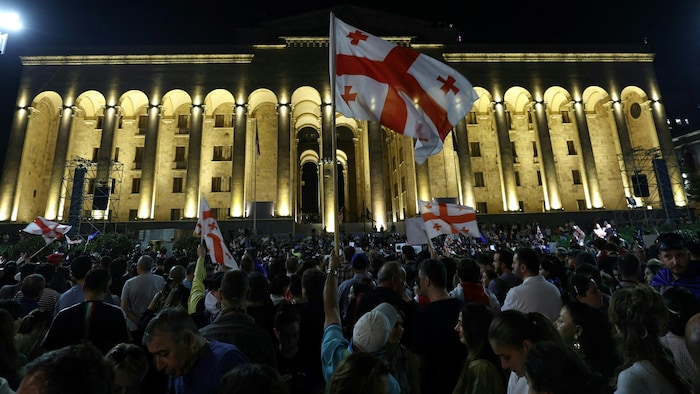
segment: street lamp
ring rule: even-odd
[[[0,12],[0,55],[4,54],[7,41],[8,37],[8,33],[5,31],[16,31],[22,29],[22,22],[18,14],[13,12]]]

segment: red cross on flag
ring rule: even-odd
[[[216,220],[204,196],[201,196],[199,211],[199,216],[197,224],[195,228],[195,234],[204,238],[212,262],[222,264],[231,269],[238,269],[237,262],[226,246],[223,236]]]
[[[63,225],[46,219],[42,217],[37,217],[33,222],[28,224],[23,230],[24,232],[35,235],[42,235],[47,245],[54,241],[56,239],[60,238],[70,230],[73,226]]]
[[[441,152],[445,138],[455,125],[470,111],[477,96],[470,82],[458,72],[440,61],[411,49],[395,45],[342,22],[331,13],[330,50],[331,85],[335,87],[335,110],[346,116],[362,120],[376,121],[396,132],[416,139],[415,152],[415,161],[421,165],[429,156]]]
[[[424,221],[426,234],[431,239],[443,234],[461,234],[476,238],[481,238],[476,219],[476,214],[474,208],[451,203],[434,202],[419,200],[419,208]]]

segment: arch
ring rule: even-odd
[[[528,105],[533,101],[532,96],[529,91],[519,86],[515,86],[508,89],[504,95],[504,100],[506,104],[508,109],[512,112],[513,115],[521,115],[525,114],[528,110]]]
[[[168,92],[163,95],[162,105],[164,117],[174,117],[177,112],[182,112],[181,106],[188,106],[192,105],[192,97],[185,91],[180,89],[176,89]],[[189,109],[186,111],[189,112]]]
[[[147,95],[143,92],[139,90],[130,90],[121,95],[118,101],[119,105],[122,109],[122,116],[132,118],[139,114],[144,113],[143,108],[148,105],[148,99]]]
[[[572,96],[567,90],[559,86],[552,86],[545,91],[544,96],[544,100],[550,110],[554,113],[559,113],[564,110],[568,110],[568,106],[573,102]]]
[[[205,116],[212,117],[216,113],[233,113],[233,107],[235,103],[235,99],[232,93],[224,89],[214,89],[206,95],[203,102],[206,109]]]
[[[83,113],[83,117],[87,119],[94,119],[103,113],[103,109],[106,104],[106,99],[101,93],[95,90],[90,90],[80,94],[75,100],[75,104]]]

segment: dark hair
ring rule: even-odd
[[[89,255],[81,255],[72,259],[70,266],[71,274],[75,279],[79,280],[84,279],[86,275],[92,267],[92,261]]]
[[[505,265],[508,269],[512,269],[513,260],[514,254],[510,249],[502,248],[497,250],[494,254],[495,256],[495,253],[499,254],[499,261]]]
[[[441,261],[433,259],[426,259],[421,262],[419,266],[419,273],[421,273],[431,281],[436,287],[442,288],[446,288],[447,273],[446,272],[445,265]]]
[[[414,260],[416,256],[416,254],[415,250],[412,245],[407,244],[402,246],[401,251],[402,255],[408,260]]]
[[[617,259],[617,268],[620,274],[625,277],[634,276],[640,277],[641,266],[641,262],[638,257],[634,254],[630,253],[624,253],[619,255]]]
[[[38,274],[31,274],[23,279],[21,287],[22,295],[27,298],[33,298],[38,299],[46,285],[46,280],[42,275]]]
[[[251,393],[270,394],[285,394],[289,392],[287,387],[285,381],[277,370],[269,365],[251,362],[239,365],[233,368],[223,376],[220,386],[220,393],[225,394],[247,394]]]
[[[480,302],[469,302],[461,307],[462,319],[461,323],[467,343],[468,355],[463,368],[468,369],[471,362],[480,359],[484,359],[489,361],[500,370],[500,361],[498,357],[494,352],[488,341],[488,336],[489,328],[493,320],[494,315],[489,306]]]
[[[262,302],[270,300],[269,282],[263,273],[257,271],[249,275],[249,282],[250,292],[248,298],[249,302]]]
[[[378,386],[381,381],[381,377],[389,375],[389,370],[385,363],[377,356],[371,353],[365,352],[354,352],[346,357],[336,368],[333,374],[328,381],[328,388],[327,392],[337,394],[352,394],[363,393],[372,394],[379,393]]]
[[[56,268],[50,263],[42,263],[36,268],[35,272],[42,275],[45,279],[47,284],[48,283],[52,282],[55,276],[56,272]]]
[[[305,294],[307,301],[319,301],[323,299],[323,290],[325,283],[325,274],[318,269],[312,268],[305,271],[302,277],[302,286],[305,290]]]
[[[377,278],[377,282],[380,283],[387,282],[393,280],[393,279],[402,275],[402,265],[397,261],[388,261],[383,264],[378,273]]]
[[[623,364],[617,369],[624,370],[639,360],[648,360],[671,385],[678,392],[689,392],[689,384],[686,379],[682,377],[672,357],[658,339],[663,334],[668,318],[668,312],[662,296],[657,290],[649,286],[634,286],[617,289],[612,295],[608,313],[610,321],[616,328],[616,334],[623,359]]]
[[[534,249],[528,248],[521,248],[516,251],[517,258],[520,264],[525,266],[529,272],[535,275],[539,273],[540,265],[540,258],[538,253]]]
[[[96,268],[89,271],[85,277],[84,287],[89,290],[98,291],[106,291],[109,285],[111,279],[108,271],[104,268]]]
[[[479,283],[481,278],[481,273],[479,265],[475,259],[471,258],[462,258],[457,261],[457,267],[456,271],[460,281],[466,282]]]
[[[19,333],[27,334],[31,332],[38,327],[44,326],[47,330],[53,319],[53,311],[46,309],[42,308],[38,308],[33,310],[23,318],[21,322],[17,331]]]
[[[558,341],[563,343],[561,336],[550,320],[544,315],[538,312],[531,312],[526,314],[516,310],[505,310],[496,315],[489,328],[488,337],[490,341],[515,349],[522,349],[524,340],[528,340],[533,343],[546,340]]]
[[[250,286],[250,278],[244,271],[236,270],[228,270],[223,276],[220,289],[221,289],[223,299],[227,302],[227,307],[237,307],[241,308],[245,307],[245,302],[247,299]]]
[[[162,310],[149,321],[144,331],[142,342],[144,345],[148,344],[155,333],[169,333],[174,343],[182,343],[188,334],[199,336],[199,328],[191,316],[184,309],[180,308],[170,307]]]
[[[15,320],[11,314],[6,310],[0,309],[0,376],[5,377],[9,379],[16,376],[20,368],[20,363],[19,352],[16,345],[15,338]]]
[[[686,242],[684,238],[681,234],[672,232],[668,233],[664,233],[660,235],[656,238],[655,243],[659,251],[675,250],[679,250],[686,249]]]
[[[273,278],[270,284],[270,293],[274,295],[284,295],[285,291],[289,287],[291,280],[289,276],[284,273],[280,273]]]
[[[525,369],[531,389],[541,392],[547,392],[555,394],[578,394],[601,393],[605,385],[604,379],[588,368],[571,348],[556,342],[543,341],[534,344],[528,351],[525,363]]]
[[[700,302],[690,290],[684,287],[678,286],[672,286],[665,290],[662,295],[669,314],[669,319],[667,325],[668,330],[677,336],[685,337],[685,327],[689,319],[696,314],[700,312]]]
[[[618,365],[621,361],[612,333],[612,326],[604,313],[594,309],[588,305],[580,302],[570,302],[565,305],[569,313],[574,324],[581,327],[582,331],[579,337],[580,350],[585,362],[591,369],[599,372],[604,376],[608,378],[612,378]]]
[[[281,326],[292,323],[299,323],[301,319],[299,310],[297,306],[286,301],[284,301],[277,305],[276,310],[274,321],[274,327],[279,330]]]
[[[43,389],[42,394],[58,394],[62,393],[89,394],[111,394],[114,380],[114,373],[112,367],[103,356],[99,349],[90,343],[87,342],[69,346],[45,353],[25,366],[23,370],[24,376],[40,373],[43,378]]]
[[[572,302],[578,302],[575,296],[585,296],[592,282],[597,286],[597,284],[593,278],[587,275],[577,273],[572,275],[569,279],[568,288],[568,292],[570,296]]]

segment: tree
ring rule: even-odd
[[[133,250],[135,245],[133,241],[128,238],[126,234],[122,233],[113,232],[99,235],[87,244],[86,250],[91,253],[97,252],[102,256],[109,256],[114,259],[123,256],[128,257]]]

